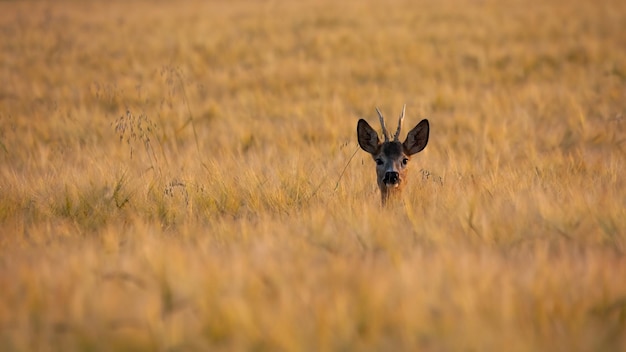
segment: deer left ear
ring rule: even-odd
[[[365,151],[371,154],[375,154],[378,149],[379,143],[379,139],[376,131],[364,120],[360,119],[357,125],[357,132],[358,142],[361,148]]]
[[[413,128],[407,135],[406,139],[403,144],[404,148],[406,152],[409,156],[417,153],[423,150],[426,146],[428,142],[429,134],[429,124],[428,120],[424,119]]]

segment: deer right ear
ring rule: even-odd
[[[363,119],[359,119],[357,126],[357,132],[358,142],[361,148],[365,151],[371,154],[375,154],[377,152],[379,145],[379,140],[377,132]]]
[[[417,125],[408,133],[403,145],[407,154],[410,155],[416,154],[425,148],[428,142],[429,134],[429,124],[428,120],[424,119]]]

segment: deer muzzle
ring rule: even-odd
[[[386,172],[383,179],[383,184],[384,184],[388,187],[397,187],[399,184],[400,179],[399,177],[399,173],[397,172]]]

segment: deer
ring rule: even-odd
[[[427,146],[429,135],[429,123],[427,119],[423,119],[412,129],[408,133],[405,140],[401,143],[399,139],[405,114],[406,104],[405,104],[400,115],[396,132],[392,141],[386,127],[383,115],[377,107],[376,108],[382,129],[382,135],[385,141],[380,141],[378,134],[364,119],[359,119],[357,126],[357,130],[358,144],[363,150],[371,155],[376,164],[377,183],[381,194],[381,203],[384,208],[390,199],[399,197],[406,182],[408,170],[407,166],[412,156],[423,150]]]

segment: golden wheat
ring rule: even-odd
[[[626,189],[625,174],[626,52],[626,3],[617,0],[489,1],[255,1],[109,2],[64,0],[53,2],[0,2],[0,279],[0,350],[369,350],[618,351],[626,349]],[[430,144],[412,162],[409,184],[400,203],[381,210],[372,159],[358,149],[355,130],[358,117],[376,122],[375,105],[392,117],[407,103],[407,126],[427,117],[431,122]]]

